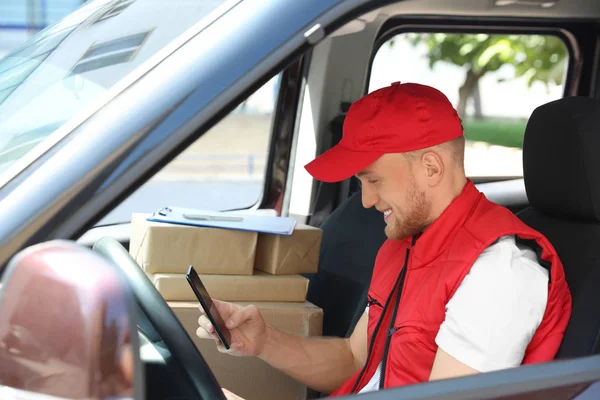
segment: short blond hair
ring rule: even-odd
[[[434,150],[450,154],[452,159],[455,164],[464,170],[465,137],[463,135],[455,139],[424,149],[403,153],[404,156],[411,162],[417,159],[424,153],[428,151]]]

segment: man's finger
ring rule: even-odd
[[[232,352],[232,349],[226,349],[220,340],[218,340],[217,343],[217,350],[221,353],[228,353]]]
[[[198,323],[199,327],[196,332],[197,336],[201,338],[207,338],[218,339],[218,336],[210,320],[205,316],[199,316]]]
[[[198,325],[203,328],[208,332],[210,333],[214,333],[215,331],[213,326],[209,319],[204,315],[201,315],[198,320]]]
[[[236,328],[241,325],[248,320],[252,318],[255,314],[256,306],[250,305],[237,311],[230,316],[226,322],[226,326],[228,329],[232,329]]]
[[[243,349],[243,345],[239,342],[234,342],[229,344],[230,348],[226,349],[225,347],[220,340],[221,339],[217,339],[217,350],[222,353],[228,354],[232,353],[237,352]]]
[[[213,303],[217,310],[222,316],[226,316],[230,314],[235,311],[235,310],[234,306],[230,303],[217,300],[213,299]]]
[[[196,336],[202,339],[214,339],[214,337],[203,328],[202,327],[198,327],[196,331]]]

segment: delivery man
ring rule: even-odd
[[[219,302],[218,308],[232,333],[232,355],[257,357],[313,389],[337,396],[514,367],[525,364],[552,360],[558,350],[571,314],[571,297],[560,261],[555,250],[546,238],[523,223],[507,209],[487,200],[465,175],[464,164],[465,141],[461,121],[448,99],[437,89],[413,83],[394,84],[371,93],[354,103],[348,111],[341,142],[308,164],[305,169],[316,179],[327,182],[341,181],[356,175],[362,184],[362,201],[365,208],[375,207],[386,221],[386,240],[376,258],[368,296],[368,307],[349,338],[305,338],[284,333],[266,325],[258,309]],[[200,316],[197,336],[215,339],[213,328],[205,316]],[[227,391],[229,398],[239,398]]]

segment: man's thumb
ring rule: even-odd
[[[213,304],[217,309],[220,312],[227,310],[229,308],[230,304],[226,302],[214,299],[212,299],[212,302]]]
[[[226,322],[226,327],[229,329],[233,329],[238,327],[244,323],[252,317],[252,306],[248,306],[244,308],[233,313],[230,318]]]

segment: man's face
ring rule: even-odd
[[[415,177],[415,170],[419,168],[413,164],[401,154],[386,154],[357,175],[362,184],[362,201],[365,208],[374,207],[383,214],[386,224],[385,233],[388,238],[394,240],[401,240],[422,232],[428,226],[432,206],[426,192],[420,189],[418,181]]]

